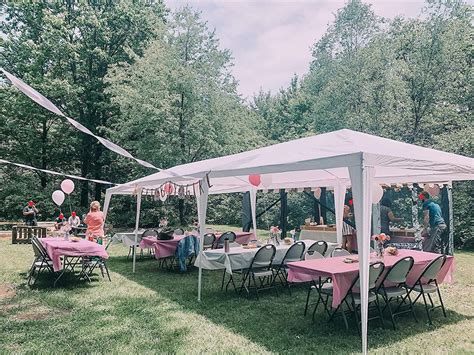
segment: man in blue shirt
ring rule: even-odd
[[[420,198],[423,202],[423,217],[424,227],[428,232],[428,238],[425,239],[423,243],[423,250],[428,252],[441,253],[443,240],[447,227],[443,218],[441,209],[439,205],[430,199],[430,195],[427,191],[423,191],[420,195]]]

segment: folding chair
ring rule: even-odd
[[[236,238],[236,234],[234,232],[230,231],[223,233],[215,242],[215,249],[219,249],[224,247],[225,239],[229,239],[229,243],[231,243],[235,242]]]
[[[54,274],[53,263],[43,246],[36,236],[32,236],[31,242],[35,256],[33,263],[29,270],[28,275],[28,280],[27,282],[29,286],[33,286],[36,281],[35,275],[35,271],[37,271],[36,276],[44,270],[45,270]],[[33,283],[30,282],[33,278]]]
[[[177,235],[184,235],[185,233],[183,229],[181,228],[177,228],[174,230],[174,234]]]
[[[216,240],[216,236],[212,233],[206,233],[204,236],[204,243],[203,241],[204,246],[204,250],[211,249],[213,246]]]
[[[355,285],[360,290],[360,274],[354,280],[348,292],[337,308],[333,312],[330,318],[330,322],[333,319],[339,309],[340,309],[347,330],[348,329],[348,325],[346,316],[343,304],[347,304],[349,313],[354,313],[357,324],[358,331],[360,334],[360,322],[358,314],[361,303],[360,292],[354,291]],[[384,264],[381,262],[377,262],[370,265],[369,270],[369,283],[368,304],[375,303],[379,315],[367,319],[369,320],[380,318],[383,327],[385,327],[383,316],[376,290],[377,281],[382,274],[384,269]],[[351,303],[351,307],[348,303],[348,299]]]
[[[308,248],[306,253],[310,255],[312,255],[315,251],[324,256],[327,250],[328,246],[327,242],[323,241],[317,241],[314,243]]]
[[[317,288],[321,283],[321,287],[323,283],[321,279],[321,277],[316,284],[316,280],[312,280],[308,285],[308,288],[306,301],[304,313],[304,316],[306,316],[309,306],[314,304],[316,303],[310,304],[309,305],[309,300],[312,292],[318,291]],[[304,260],[324,259],[324,256],[319,253],[320,252],[314,251],[310,255],[307,250],[304,256]],[[329,277],[323,280],[326,281],[324,282],[329,281]],[[318,302],[320,301],[319,298],[319,291],[318,294]]]
[[[376,292],[383,297],[385,304],[383,311],[388,307],[394,331],[396,328],[394,317],[397,315],[409,312],[411,311],[416,322],[417,320],[412,301],[408,293],[408,287],[406,283],[407,276],[412,268],[414,263],[413,257],[407,256],[397,261],[383,277]],[[396,313],[392,311],[391,302],[394,299],[398,301],[400,297],[408,295],[409,307],[410,308]],[[386,286],[386,283],[389,283],[393,286]]]
[[[243,271],[242,280],[241,282],[240,295],[244,289],[249,297],[250,293],[250,289],[255,289],[257,301],[259,299],[258,295],[259,291],[266,289],[275,289],[276,294],[278,295],[278,290],[274,287],[273,282],[274,274],[273,276],[272,262],[276,252],[276,246],[268,244],[261,247],[256,253],[249,268]],[[258,278],[259,283],[258,285],[256,280]]]
[[[436,278],[446,261],[446,255],[441,255],[428,264],[410,290],[408,291],[406,296],[402,299],[402,303],[397,307],[396,312],[408,297],[413,290],[419,293],[413,302],[414,305],[421,296],[424,302],[426,312],[429,320],[429,324],[432,325],[432,321],[430,312],[437,308],[441,307],[443,312],[444,317],[447,317],[438,284]],[[431,295],[433,293],[437,293],[441,305],[435,306],[434,304]],[[425,295],[427,295],[431,305],[429,308]],[[423,284],[422,280],[427,280],[427,282]]]
[[[148,229],[143,232],[142,237],[153,237],[157,238],[158,237],[158,233],[156,230],[152,229]],[[151,248],[144,248],[148,251],[148,255],[151,256],[153,255],[153,249]],[[143,258],[143,249],[141,249],[141,255]]]
[[[331,252],[330,257],[348,256],[349,256],[353,255],[348,251],[346,249],[340,248],[336,248]]]
[[[303,241],[298,241],[291,246],[287,251],[285,255],[280,264],[273,267],[275,274],[273,280],[273,284],[277,277],[280,281],[283,287],[287,287],[289,291],[290,295],[291,295],[290,283],[288,282],[287,277],[288,272],[287,271],[288,267],[286,263],[298,261],[302,260],[306,247]]]

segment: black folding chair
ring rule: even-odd
[[[291,291],[290,284],[287,279],[288,273],[288,268],[287,263],[292,262],[299,261],[303,259],[304,252],[306,247],[304,242],[298,241],[291,246],[287,251],[281,263],[273,267],[274,272],[275,270],[275,275],[273,279],[274,283],[277,277],[278,277],[283,287],[287,287],[291,296]]]
[[[223,233],[215,242],[215,249],[220,249],[224,247],[225,239],[229,239],[229,243],[231,243],[235,242],[236,238],[236,234],[234,232],[230,231]]]
[[[446,261],[446,255],[441,255],[429,263],[425,268],[417,280],[408,292],[396,310],[397,311],[409,296],[412,291],[415,291],[419,293],[413,302],[414,305],[421,296],[424,302],[425,308],[429,321],[430,325],[432,325],[432,321],[430,312],[437,308],[442,308],[444,317],[447,317],[438,284],[436,278]],[[437,293],[441,305],[435,306],[430,294]],[[428,307],[426,296],[428,296],[431,307]],[[424,284],[423,281],[427,281]]]
[[[333,319],[339,309],[340,309],[347,330],[349,328],[347,323],[346,312],[344,309],[344,304],[347,305],[349,314],[353,312],[357,323],[357,328],[360,334],[360,325],[359,314],[361,302],[361,298],[360,293],[354,290],[356,284],[360,289],[359,284],[360,279],[358,275],[354,280],[348,292],[337,308],[333,312],[330,318],[330,322]],[[382,274],[384,269],[384,264],[381,262],[377,262],[370,265],[369,270],[369,288],[368,299],[369,309],[371,303],[375,303],[379,315],[367,319],[369,320],[380,318],[383,327],[385,327],[383,316],[376,290],[377,281]],[[348,302],[348,301],[350,301],[350,306]]]
[[[324,256],[327,250],[328,246],[327,242],[323,241],[317,241],[311,245],[307,250],[307,254],[312,255],[315,251]]]
[[[383,277],[377,289],[377,293],[383,297],[385,304],[383,311],[388,307],[394,331],[396,328],[394,317],[411,311],[416,322],[417,320],[412,301],[408,293],[408,287],[406,283],[407,276],[412,268],[414,263],[413,257],[407,256],[397,261]],[[406,294],[409,302],[409,308],[396,313],[392,311],[391,302],[394,300],[398,301]],[[390,285],[386,287],[386,283],[390,283]]]
[[[216,240],[216,236],[212,233],[206,233],[204,236],[204,250],[211,249],[212,249],[213,246]]]
[[[273,284],[274,275],[273,273],[272,264],[276,251],[276,246],[268,244],[261,247],[257,252],[252,260],[250,267],[243,271],[243,275],[241,284],[240,295],[244,289],[249,297],[250,290],[255,289],[257,301],[258,299],[258,292],[266,289],[274,289],[278,296],[278,292],[276,288]],[[258,285],[256,279],[260,280]]]
[[[35,273],[36,271],[36,276],[40,274],[43,270],[54,274],[53,263],[51,259],[44,248],[42,244],[37,237],[33,236],[32,235],[31,242],[35,256],[33,263],[29,270],[28,275],[28,280],[27,282],[30,287],[36,282]],[[33,280],[33,283],[30,281]]]

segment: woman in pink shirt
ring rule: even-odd
[[[97,201],[93,201],[90,206],[90,211],[87,215],[83,222],[87,224],[86,236],[100,237],[104,237],[104,214],[100,210],[100,203]]]

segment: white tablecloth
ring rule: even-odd
[[[133,231],[131,232],[126,232],[118,233],[114,234],[111,241],[111,245],[119,244],[122,243],[126,246],[129,247],[134,246],[135,237],[135,233]],[[137,242],[136,246],[138,247],[140,242],[142,238],[142,234],[143,234],[145,230],[139,230],[137,234]]]
[[[245,249],[242,247],[232,247],[228,253],[225,253],[224,249],[218,249],[206,250],[201,254],[197,258],[194,265],[197,267],[201,266],[203,269],[212,270],[226,269],[227,272],[231,274],[233,270],[239,270],[249,268],[252,260],[259,248],[251,249]],[[276,247],[276,253],[272,263],[277,264],[281,262],[290,246],[282,243]],[[313,244],[314,240],[302,240],[305,244],[307,248]]]
[[[300,233],[300,239],[309,240],[307,239],[320,241],[325,241],[329,243],[336,243],[337,241],[336,231],[311,230],[307,230],[303,229]]]

